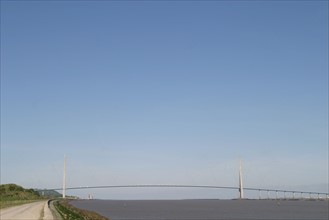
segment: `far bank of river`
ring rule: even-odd
[[[201,219],[205,220],[210,219],[262,219],[328,219],[328,211],[329,205],[328,201],[293,200],[295,201],[283,200],[77,200],[70,203],[78,208],[94,211],[113,220],[132,220],[136,219],[151,220],[169,220],[174,219],[176,220]]]

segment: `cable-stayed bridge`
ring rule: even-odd
[[[68,187],[64,190],[77,190],[98,189],[123,188],[190,188],[213,189],[236,190],[240,192],[244,190],[247,191],[255,191],[259,192],[259,199],[318,199],[329,199],[329,193],[323,192],[305,191],[291,190],[277,189],[255,188],[246,187],[242,189],[240,187],[228,186],[203,185],[187,185],[165,184],[139,184],[137,185],[112,185],[90,186],[84,186]],[[55,188],[49,190],[63,190],[62,188]],[[38,190],[41,192],[44,190]],[[244,198],[239,197],[242,199]],[[266,193],[264,194],[261,193]]]
[[[329,199],[329,193],[327,192],[304,191],[294,190],[275,189],[259,188],[252,188],[243,186],[242,164],[240,161],[239,176],[239,186],[227,186],[205,185],[194,185],[172,184],[152,184],[118,185],[113,185],[91,186],[86,186],[66,187],[66,156],[64,156],[63,188],[46,189],[42,190],[37,190],[40,192],[48,190],[62,190],[62,194],[64,199],[66,196],[66,190],[75,190],[98,189],[123,188],[191,188],[214,189],[238,190],[240,199],[244,199],[244,191],[259,191],[259,199],[265,198],[268,199],[273,198],[273,196],[270,197],[270,193],[275,193],[275,199],[283,198],[284,199]],[[266,192],[266,197],[262,197],[262,192]],[[287,194],[289,193],[293,195],[289,197]]]

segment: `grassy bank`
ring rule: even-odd
[[[26,204],[38,201],[41,201],[39,200],[21,200],[5,201],[1,200],[0,203],[0,209],[6,208],[10,207],[15,206]]]
[[[32,189],[25,189],[22,187],[15,184],[2,184],[4,185],[0,185],[0,209],[5,208],[13,206],[20,205],[37,201],[44,199],[44,198],[40,196],[37,192]]]
[[[68,200],[58,200],[53,202],[56,209],[56,211],[60,214],[63,219],[64,220],[109,220],[109,219],[100,215],[96,213],[91,211],[83,210],[77,208],[71,205],[70,205]]]

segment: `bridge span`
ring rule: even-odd
[[[259,199],[270,199],[274,197],[270,197],[270,193],[275,193],[275,199],[329,199],[329,193],[323,192],[307,191],[291,190],[277,189],[255,188],[246,187],[242,189],[242,190],[249,191],[259,191]],[[242,191],[240,187],[228,186],[204,185],[189,185],[167,184],[137,184],[135,185],[112,185],[90,186],[83,186],[67,187],[66,190],[75,190],[98,189],[122,188],[192,188],[213,189],[237,190],[240,192]],[[47,189],[50,190],[57,190],[55,191],[64,190],[61,188]],[[265,197],[261,195],[266,191]],[[289,193],[293,195],[289,197],[287,194]],[[46,190],[37,190],[41,192]]]
[[[238,190],[240,199],[244,199],[244,191],[259,191],[259,199],[262,199],[262,192],[266,192],[266,197],[264,198],[270,199],[270,193],[275,193],[275,198],[277,199],[281,198],[286,199],[329,199],[329,193],[327,192],[304,191],[294,190],[275,189],[257,188],[244,187],[243,182],[242,166],[242,162],[240,160],[239,175],[239,183],[238,187],[236,186],[227,186],[205,185],[196,185],[164,184],[146,184],[124,185],[113,185],[91,186],[85,186],[67,187],[66,182],[66,162],[67,158],[64,154],[64,161],[63,184],[63,188],[47,189],[50,190],[62,190],[63,199],[65,198],[66,190],[74,190],[95,189],[118,188],[192,188],[215,189]],[[288,197],[287,194],[288,193],[292,194],[292,197]],[[37,190],[41,192],[46,190]]]

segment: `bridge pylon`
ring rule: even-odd
[[[242,166],[242,161],[240,161],[239,174],[239,195],[240,197],[238,198],[243,199],[244,197],[243,182]]]
[[[62,192],[62,196],[65,200],[66,196],[66,162],[67,158],[65,154],[64,157],[64,162],[63,177],[63,183]]]

